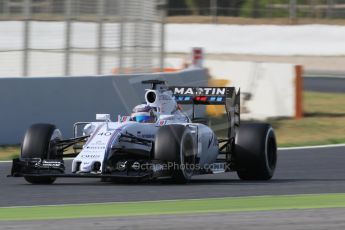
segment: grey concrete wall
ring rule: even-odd
[[[207,84],[207,72],[204,68],[173,73],[106,76],[61,77],[35,78],[0,78],[0,145],[13,144],[21,143],[26,129],[33,123],[51,123],[56,125],[62,132],[64,137],[68,138],[72,136],[72,127],[75,122],[82,121],[95,121],[95,113],[107,113],[111,114],[113,120],[116,120],[118,114],[130,114],[133,107],[138,104],[144,101],[144,92],[145,86],[141,85],[141,80],[156,79],[166,80],[169,85],[178,85],[185,86],[189,85],[204,86]]]

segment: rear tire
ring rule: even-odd
[[[35,124],[30,126],[25,135],[21,151],[21,159],[56,159],[61,158],[54,143],[54,140],[62,139],[61,132],[57,129],[56,129],[55,125],[47,124]],[[24,177],[26,181],[32,184],[51,184],[57,179],[54,177],[39,177],[35,176],[31,177],[29,176]]]
[[[195,163],[195,159],[197,152],[195,135],[192,134],[190,129],[182,125],[167,125],[169,126],[164,126],[159,129],[156,135],[155,144],[154,155],[154,159],[163,161],[168,163],[168,167],[172,165],[172,177],[175,182],[180,183],[187,183],[191,178],[193,174]]]
[[[276,139],[273,128],[269,124],[261,123],[255,123],[253,124],[241,124],[238,132],[236,136],[235,147],[235,158],[237,170],[237,173],[240,179],[245,180],[268,180],[272,178],[276,167],[277,159],[277,148]]]

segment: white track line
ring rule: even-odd
[[[0,163],[11,163],[13,161],[0,161]]]
[[[283,147],[277,149],[279,150],[293,150],[310,149],[315,149],[324,148],[341,147],[345,147],[345,143],[341,144],[334,144],[324,145],[308,146],[292,147]]]

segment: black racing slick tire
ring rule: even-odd
[[[23,178],[28,182],[32,184],[53,184],[55,182],[56,178],[54,177],[33,177],[27,176]]]
[[[187,183],[191,178],[193,174],[195,164],[195,160],[197,152],[197,146],[195,134],[193,134],[189,127],[181,125],[168,125],[166,126],[162,126],[158,131],[156,135],[155,141],[154,152],[154,159],[162,161],[167,163],[168,169],[172,171],[172,177],[175,182],[180,183]]]
[[[272,178],[276,167],[277,159],[277,147],[275,134],[273,128],[269,124],[261,123],[253,123],[251,124],[241,124],[235,140],[235,159],[236,163],[237,173],[240,179],[245,180],[268,180]]]
[[[21,154],[20,158],[24,160],[31,159],[57,159],[59,156],[56,146],[54,144],[54,140],[61,139],[61,133],[54,125],[48,124],[35,124],[30,126],[25,135],[22,146],[21,150]],[[56,179],[55,177],[51,177],[27,176],[23,178],[28,182],[34,184],[52,184]]]

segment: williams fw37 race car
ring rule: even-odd
[[[130,116],[118,116],[117,122],[111,122],[109,114],[96,114],[96,122],[78,122],[74,124],[74,137],[69,139],[63,139],[60,130],[52,124],[33,124],[26,132],[22,145],[20,157],[13,160],[11,176],[16,177],[24,177],[26,181],[35,184],[51,184],[59,177],[99,178],[103,181],[130,180],[149,180],[163,178],[170,178],[179,183],[187,183],[193,175],[208,174],[236,171],[241,180],[269,180],[274,175],[277,159],[277,148],[275,135],[271,125],[263,123],[240,124],[240,92],[233,87],[167,87],[163,81],[149,80],[142,83],[152,85],[150,89],[146,89],[145,98],[146,103],[136,106]],[[227,136],[218,138],[215,133],[209,126],[206,118],[195,117],[194,107],[198,105],[224,105],[227,116],[226,126]],[[187,116],[181,109],[180,104],[190,104],[192,108],[192,116]],[[73,157],[72,169],[66,169],[64,159]],[[74,148],[74,153],[64,154],[65,150]]]

